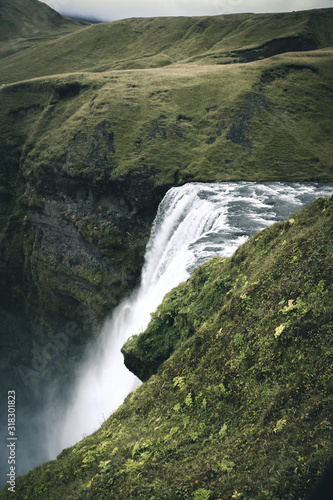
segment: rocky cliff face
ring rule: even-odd
[[[83,179],[56,172],[49,164],[37,183],[25,180],[22,166],[16,175],[22,179],[18,186],[16,199],[11,199],[12,207],[6,219],[7,225],[3,230],[2,248],[4,257],[1,275],[8,288],[3,290],[3,314],[7,316],[6,326],[19,314],[23,323],[11,339],[7,338],[5,325],[1,336],[7,355],[3,366],[31,366],[32,359],[31,352],[34,342],[38,342],[41,348],[70,322],[75,321],[80,327],[80,335],[66,353],[62,352],[62,369],[65,370],[65,357],[75,354],[79,345],[85,342],[92,335],[97,335],[103,318],[135,286],[140,275],[145,247],[158,203],[166,187],[155,189],[152,183],[150,172],[132,172],[117,181],[105,183],[94,179]],[[16,346],[22,341],[22,353]],[[33,334],[27,336],[29,329]]]
[[[38,190],[28,183],[22,202],[28,210],[23,222],[34,229],[33,259],[39,265],[38,279],[45,292],[45,307],[48,301],[48,294],[56,293],[62,294],[87,304],[96,317],[101,318],[114,306],[125,293],[134,286],[141,270],[143,253],[155,210],[153,187],[146,176],[134,172],[119,181],[105,185],[92,184],[68,177],[56,177],[51,175],[51,179],[44,179],[44,186]],[[146,197],[150,192],[149,203],[144,202],[143,193]],[[49,290],[44,286],[47,282]]]

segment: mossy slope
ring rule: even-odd
[[[229,259],[215,258],[197,269],[192,277],[167,295],[142,338],[146,351],[163,352],[167,337],[174,352],[142,386],[129,396],[119,410],[106,421],[96,433],[61,453],[57,461],[46,463],[16,481],[18,499],[93,498],[191,499],[196,498],[223,499],[304,499],[333,454],[332,441],[332,328],[333,202],[332,198],[319,200],[293,215],[284,223],[278,223],[255,235]],[[158,329],[163,330],[163,338],[155,338]],[[146,353],[145,360],[149,366],[151,355]],[[0,498],[10,497],[4,490]]]

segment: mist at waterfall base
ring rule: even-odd
[[[19,473],[23,474],[40,462],[54,458],[64,448],[72,445],[97,429],[105,419],[121,405],[127,395],[141,383],[124,365],[121,347],[129,337],[145,330],[150,320],[150,314],[155,311],[166,293],[183,281],[189,278],[194,269],[214,256],[228,257],[251,235],[277,221],[284,221],[294,212],[307,205],[316,198],[330,196],[333,191],[333,183],[236,182],[211,184],[193,183],[170,189],[160,204],[152,229],[146,251],[140,286],[121,302],[106,321],[98,339],[87,347],[85,356],[77,370],[76,380],[68,391],[69,397],[64,397],[64,389],[56,385],[49,389],[49,399],[30,416],[31,424],[39,434],[33,436],[33,444],[30,444],[29,421],[24,420],[24,431],[28,436],[21,438],[21,451],[17,460]],[[17,411],[23,423],[24,409],[18,405]]]

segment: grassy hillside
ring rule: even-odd
[[[118,178],[133,170],[154,172],[154,183],[171,185],[191,180],[332,180],[331,116],[332,98],[332,29],[333,9],[297,13],[260,15],[245,14],[199,18],[176,18],[132,19],[105,24],[93,25],[16,53],[2,60],[2,84],[0,115],[3,135],[25,131],[21,139],[24,153],[23,172],[37,181],[44,170],[60,169],[64,175],[72,177],[93,177],[96,183]],[[112,139],[112,147],[100,142],[101,126],[107,122]],[[6,84],[13,81],[22,81],[13,85]]]
[[[1,107],[3,131],[24,129],[26,139],[22,168],[28,180],[37,182],[43,170],[50,176],[55,165],[61,174],[74,178],[85,176],[106,182],[119,177],[129,171],[150,169],[155,172],[155,183],[172,184],[189,180],[320,180],[332,180],[331,110],[332,106],[332,92],[331,50],[324,51],[279,55],[256,63],[221,66],[177,65],[151,70],[114,71],[101,74],[82,74],[40,79],[3,87],[0,95],[3,103]],[[101,124],[108,121],[113,146],[109,150],[105,141],[99,142]]]
[[[195,17],[130,19],[90,26],[86,28],[24,51],[13,55],[2,61],[2,74],[0,83],[7,83],[44,75],[70,73],[79,71],[98,72],[121,69],[139,69],[156,68],[178,63],[221,64],[252,61],[273,56],[280,53],[320,49],[332,46],[333,20],[333,9],[326,9],[282,14],[243,14],[209,17]]]
[[[143,337],[150,345],[149,352],[163,352],[167,338],[174,352],[168,359],[153,370],[156,374],[149,377],[93,435],[61,453],[57,460],[40,466],[16,481],[17,499],[42,499],[66,498],[160,499],[304,499],[333,455],[331,415],[332,411],[332,262],[333,198],[319,200],[293,215],[284,223],[278,223],[255,235],[229,259],[216,258],[198,268],[190,279],[170,292],[159,307]],[[156,339],[156,333],[163,330],[163,339]],[[150,354],[146,354],[146,364],[152,363]],[[7,498],[11,494],[3,491],[0,498]]]

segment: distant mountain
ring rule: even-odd
[[[75,15],[70,17],[71,19],[81,21],[85,23],[92,24],[99,24],[105,22],[104,20],[93,18],[95,17],[83,17],[85,16],[80,17]],[[66,18],[65,13],[63,13],[63,14]]]
[[[83,21],[64,17],[45,4],[37,0],[0,0],[0,41],[7,42],[16,41],[24,39],[34,40],[41,37],[45,38],[45,35],[53,35],[72,31],[87,25],[88,23]]]

